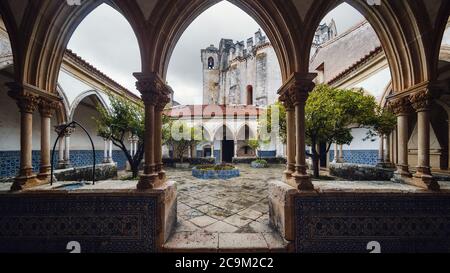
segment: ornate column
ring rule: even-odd
[[[412,176],[409,171],[408,158],[408,117],[410,110],[410,105],[408,97],[404,97],[395,100],[391,102],[391,106],[393,110],[397,117],[397,125],[398,159],[397,170],[395,173],[395,178],[399,180],[403,180]]]
[[[235,140],[234,145],[234,158],[237,158],[238,156],[238,142],[239,141]]]
[[[63,135],[59,140],[58,149],[58,160],[57,169],[64,169],[64,146],[65,140]]]
[[[170,97],[170,93],[166,87],[166,85],[162,85],[162,87],[159,92],[158,100],[155,109],[155,140],[155,157],[156,171],[160,180],[165,182],[166,178],[166,174],[163,168],[162,153],[162,126],[163,126],[162,122],[162,118],[163,112],[167,104],[171,101]],[[137,141],[136,143],[136,150],[137,148]]]
[[[160,186],[164,181],[164,174],[162,170],[162,149],[161,144],[162,132],[161,128],[162,124],[161,118],[165,105],[170,102],[170,98],[167,93],[169,92],[163,80],[155,73],[150,73],[146,74],[142,73],[135,73],[134,75],[137,79],[136,88],[140,91],[145,107],[145,124],[144,147],[145,156],[144,165],[144,171],[140,178],[137,188],[140,190],[152,189]]]
[[[214,153],[214,148],[215,150],[214,145],[214,141],[212,141],[211,144],[211,158],[215,158]]]
[[[296,162],[295,167],[295,171],[292,175],[293,181],[296,188],[301,191],[305,191],[314,190],[310,175],[307,173],[306,156],[305,133],[305,104],[310,92],[314,89],[315,85],[313,80],[317,74],[306,74],[294,73],[283,87],[279,91],[279,95],[286,95],[292,99],[295,109],[295,123],[296,127],[295,131],[296,137],[296,147],[295,151],[296,155],[295,160]]]
[[[113,144],[112,140],[109,140],[109,150],[108,159],[108,163],[113,163]]]
[[[384,145],[384,135],[381,135],[379,136],[380,140],[379,144],[378,159],[378,164],[376,165],[383,167],[385,162]]]
[[[345,163],[343,149],[343,145],[341,145],[343,144],[339,145],[339,153],[338,162],[341,163]]]
[[[292,100],[288,93],[286,93],[280,96],[280,101],[282,101],[286,111],[286,143],[287,149],[286,147],[287,162],[286,169],[284,172],[284,177],[287,181],[292,178],[292,175],[295,171],[295,153],[296,155],[295,138],[296,129],[295,122],[295,108]]]
[[[334,163],[338,163],[339,154],[338,149],[338,144],[336,143],[334,143],[334,157],[332,162]]]
[[[104,138],[104,156],[103,163],[108,163],[108,139]]]
[[[439,184],[432,178],[430,163],[430,106],[432,102],[431,94],[428,88],[425,88],[409,96],[409,99],[413,108],[414,108],[417,114],[418,132],[418,163],[416,172],[413,180],[415,185],[432,190],[439,190]]]
[[[70,141],[71,135],[75,132],[75,128],[70,127],[66,129],[64,133],[65,146],[64,155],[65,168],[69,168],[71,167],[70,156]]]
[[[397,127],[396,127],[393,132],[393,139],[392,137],[393,145],[393,162],[392,162],[395,166],[398,162],[398,146],[397,142],[398,140],[397,131]]]
[[[17,104],[20,110],[21,116],[20,144],[21,148],[20,155],[20,170],[10,190],[16,191],[25,189],[34,185],[38,182],[36,177],[33,173],[32,158],[32,127],[33,113],[36,109],[38,107],[39,99],[36,95],[31,94],[24,91],[21,85],[14,83],[9,83],[8,85],[11,89],[8,94],[17,101]]]
[[[54,110],[59,106],[58,102],[50,101],[45,99],[41,99],[39,106],[39,110],[41,117],[41,139],[40,172],[37,177],[41,180],[48,180],[51,174],[51,163],[50,154],[51,146],[50,148],[51,118],[53,115]]]

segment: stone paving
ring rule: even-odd
[[[203,180],[192,177],[191,172],[187,170],[168,169],[167,174],[169,179],[177,182],[178,200],[178,223],[175,231],[165,246],[168,249],[191,249],[200,250],[233,249],[266,250],[281,251],[287,246],[282,239],[269,225],[268,182],[275,179],[280,179],[284,170],[284,166],[276,165],[266,169],[254,169],[246,165],[237,165],[241,172],[241,177],[225,180]]]

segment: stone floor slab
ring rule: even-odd
[[[185,250],[208,251],[216,251],[218,248],[218,233],[193,232],[180,232],[172,235],[164,246],[165,249],[169,251]]]
[[[189,221],[195,225],[202,228],[206,227],[212,224],[213,224],[218,221],[218,220],[206,215],[202,216],[190,219]]]
[[[211,232],[224,233],[233,233],[237,231],[238,231],[239,228],[236,227],[227,223],[220,221],[217,222],[205,228],[205,231]]]
[[[219,249],[226,250],[231,250],[235,249],[244,250],[250,250],[267,249],[268,245],[264,237],[261,233],[219,233]]]
[[[223,220],[225,222],[234,226],[238,227],[242,227],[252,222],[252,219],[250,219],[244,216],[238,215],[237,214],[232,216],[231,216]]]
[[[262,216],[264,214],[260,212],[249,208],[248,209],[238,212],[238,215],[243,216],[250,219],[255,220]]]

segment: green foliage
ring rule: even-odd
[[[197,169],[203,171],[221,171],[232,170],[236,168],[232,165],[228,164],[220,164],[218,165],[203,165],[197,166]]]
[[[315,177],[319,176],[319,168],[318,163],[320,155],[316,148],[317,144],[324,143],[328,143],[327,152],[328,152],[333,142],[341,145],[350,144],[353,139],[351,132],[351,128],[360,127],[372,127],[377,119],[376,116],[377,105],[374,97],[369,95],[364,94],[363,90],[342,89],[334,88],[323,84],[317,86],[310,94],[305,107],[306,129],[305,131],[307,143],[312,146],[312,155]]]
[[[277,132],[283,144],[286,144],[287,140],[286,131],[286,110],[282,103],[276,101],[276,103],[268,107],[263,113],[260,117],[258,121],[258,131],[260,135],[264,135],[261,138],[270,140],[269,136],[265,136],[265,134],[272,134],[273,130]],[[273,125],[272,120],[272,116],[275,110],[277,112],[278,120],[278,128],[272,128]]]
[[[181,163],[183,163],[184,155],[190,147],[194,146],[204,140],[203,135],[203,129],[195,127],[189,127],[185,122],[178,120],[171,120],[167,119],[167,122],[163,126],[163,144],[173,147],[174,154],[176,158],[180,160]]]
[[[362,90],[341,89],[333,88],[327,85],[318,85],[310,95],[307,101],[305,110],[306,122],[306,135],[308,144],[313,145],[320,143],[327,143],[350,144],[353,138],[351,134],[351,127],[358,126],[370,126],[374,120],[375,110],[377,106],[374,96],[365,95]]]
[[[266,160],[262,159],[258,159],[254,161],[255,163],[264,165],[268,165],[268,162]]]
[[[96,109],[100,112],[100,117],[96,121],[99,136],[106,138],[123,139],[126,133],[131,133],[142,139],[144,138],[145,127],[144,122],[144,109],[142,104],[135,103],[123,97],[109,93],[108,94],[111,105],[111,112],[99,105]]]
[[[99,105],[97,109],[99,113],[99,117],[95,119],[97,126],[98,135],[106,139],[111,139],[114,145],[120,148],[124,153],[133,171],[133,177],[138,176],[138,168],[143,156],[143,142],[145,129],[144,118],[144,109],[142,104],[133,102],[128,99],[109,92],[108,95],[111,106],[111,112]],[[131,134],[137,136],[139,139],[137,151],[136,155],[133,158],[127,148],[128,138]]]
[[[376,136],[380,136],[389,135],[395,128],[397,123],[397,119],[396,117],[390,110],[381,108],[382,107],[377,107],[376,113],[374,117],[373,118],[372,126],[371,126],[369,131],[365,140],[370,139],[374,141]]]
[[[259,139],[251,139],[246,141],[248,146],[252,149],[256,151],[258,149],[261,147],[261,143]]]

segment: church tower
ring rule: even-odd
[[[201,54],[203,77],[203,104],[207,105],[214,104],[219,104],[220,98],[220,87],[219,83],[220,77],[220,68],[219,51],[213,44],[207,48],[201,50]]]

